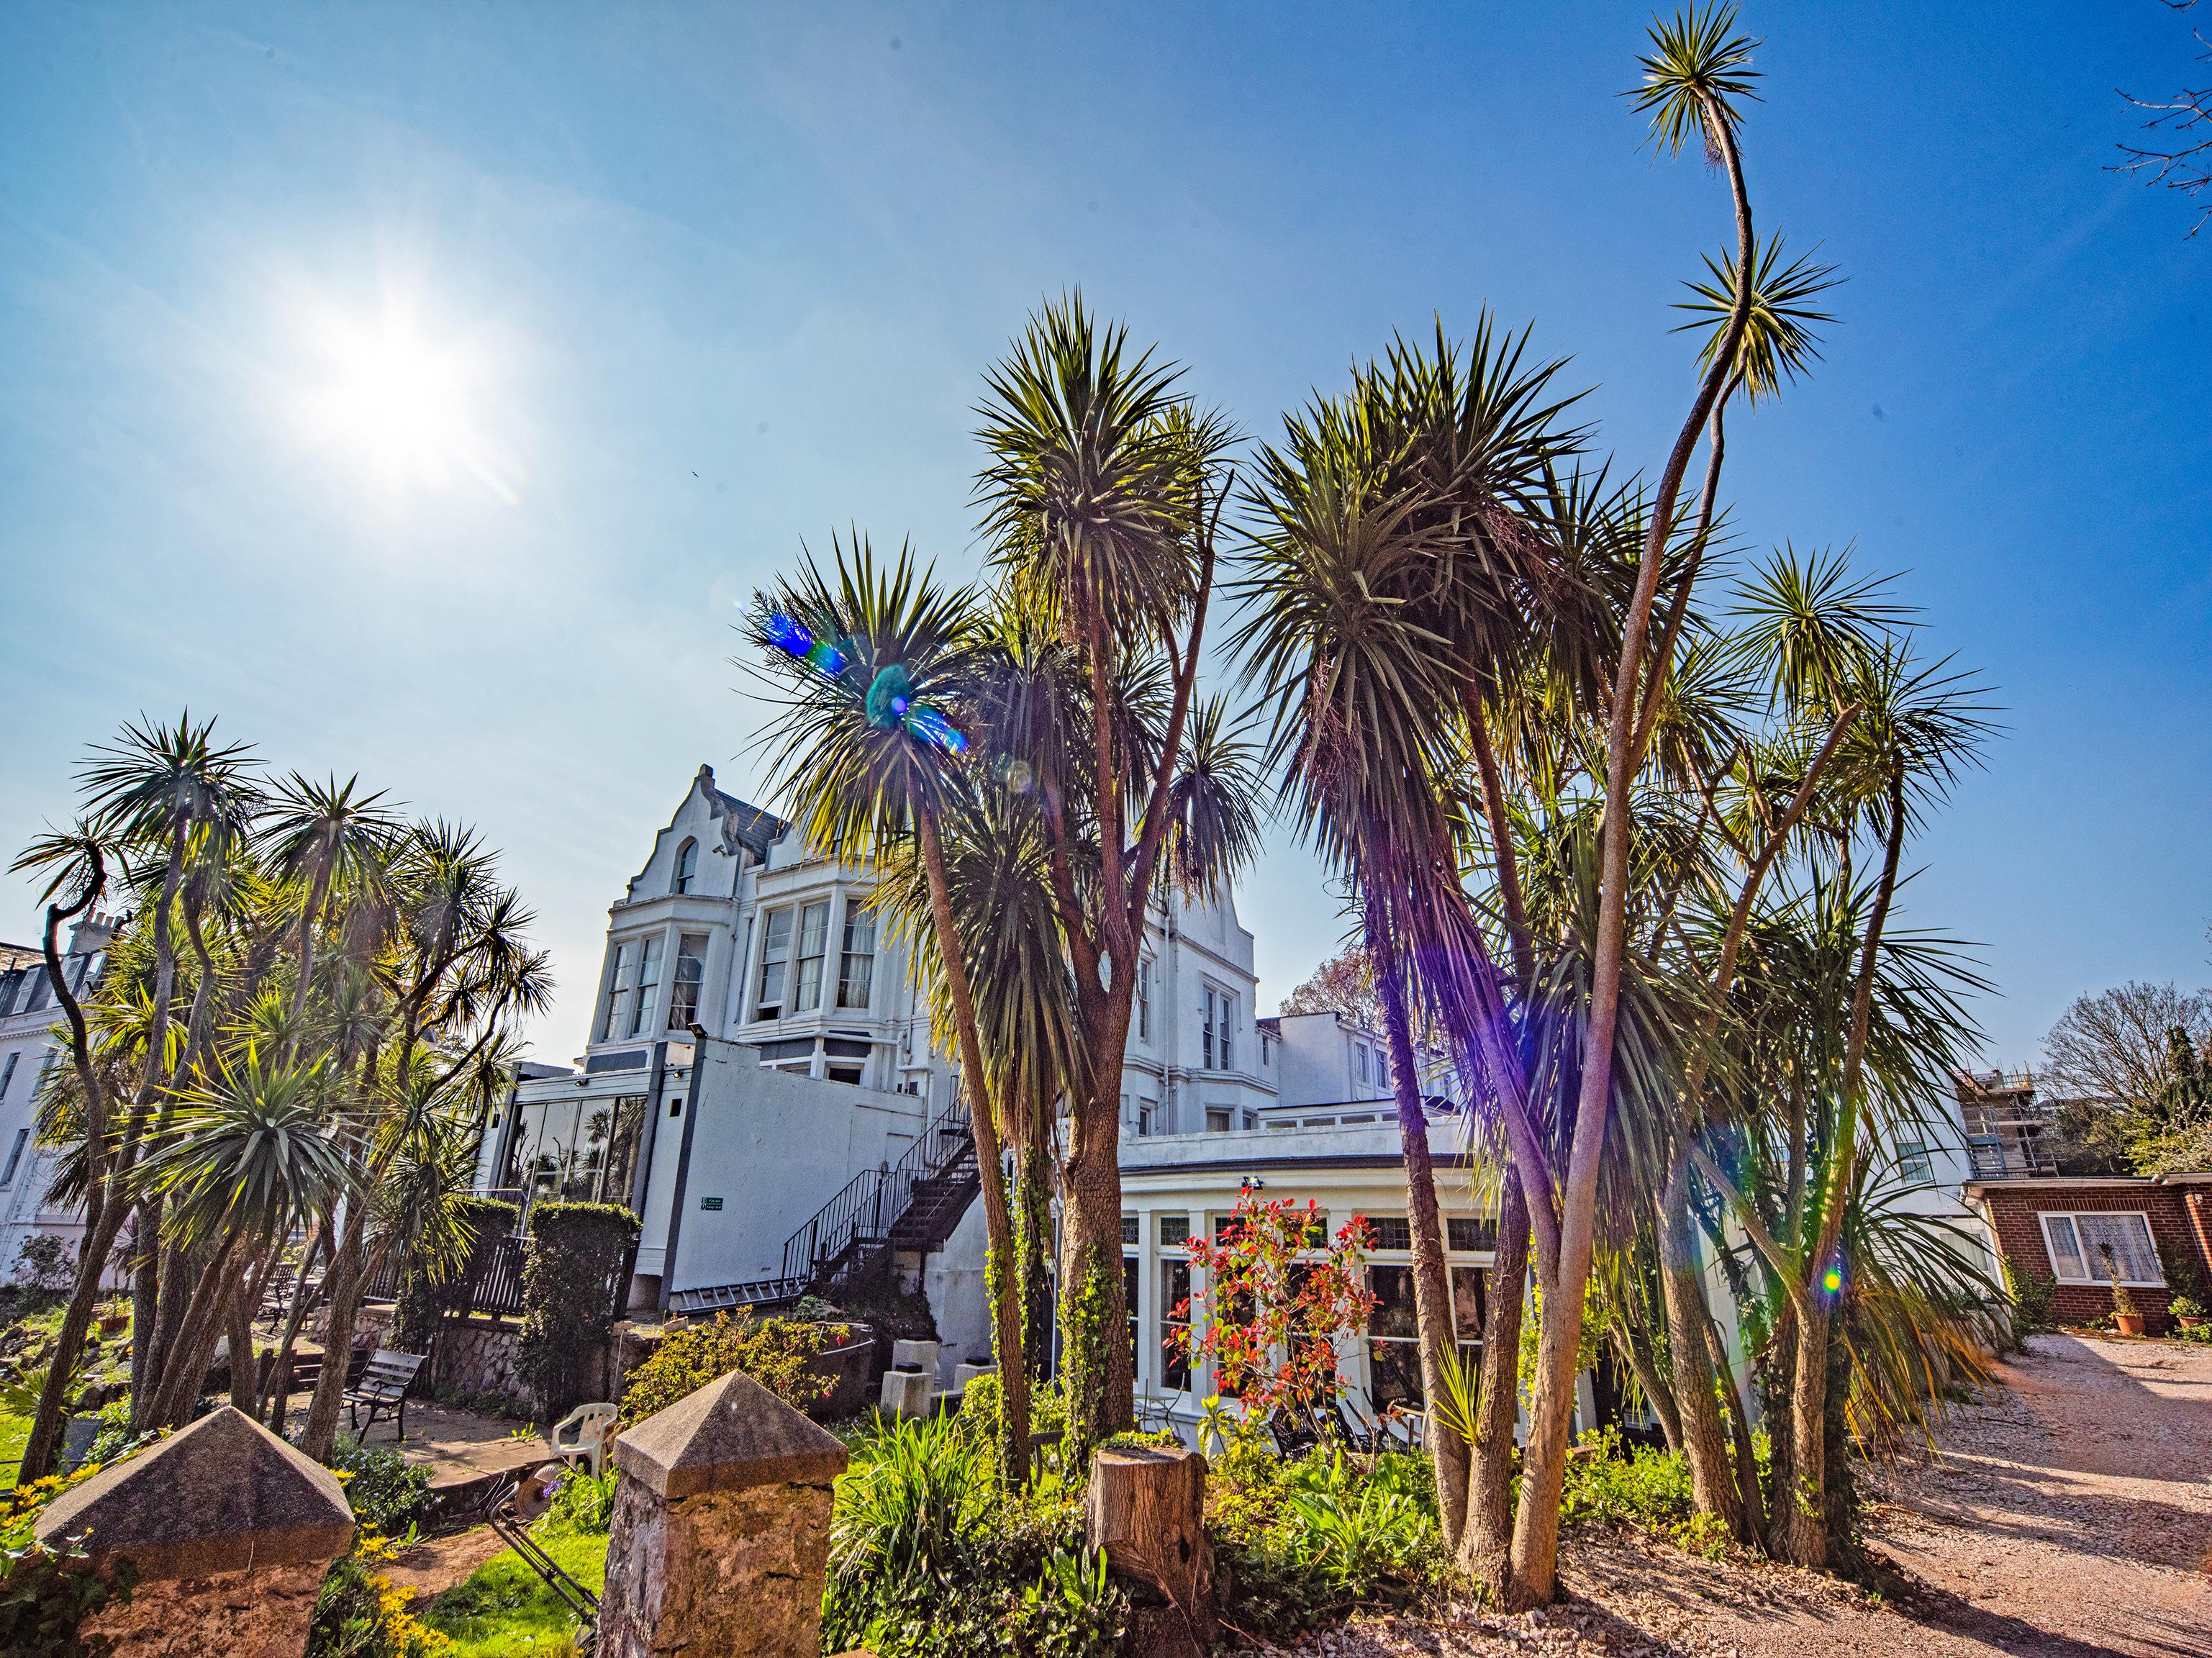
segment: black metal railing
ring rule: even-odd
[[[866,1170],[850,1181],[787,1241],[783,1255],[783,1277],[811,1281],[837,1273],[853,1256],[887,1246],[892,1228],[912,1209],[917,1182],[945,1177],[973,1156],[972,1128],[964,1102],[957,1100],[928,1123],[921,1134],[892,1168]]]

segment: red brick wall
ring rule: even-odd
[[[2002,1255],[2015,1266],[2056,1277],[2039,1217],[2045,1212],[2139,1212],[2145,1214],[2161,1251],[2181,1250],[2212,1267],[2179,1189],[2155,1185],[2117,1182],[2109,1186],[2057,1186],[2033,1182],[1984,1189],[1983,1194]],[[2109,1286],[2057,1284],[2053,1298],[2053,1315],[2061,1321],[2091,1321],[2111,1315],[2114,1300]],[[2133,1289],[2130,1295],[2154,1332],[2167,1327],[2168,1291]]]

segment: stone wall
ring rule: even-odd
[[[1976,1185],[1972,1190],[1983,1204],[2003,1257],[2015,1266],[2057,1277],[2039,1217],[2046,1212],[2142,1212],[2162,1253],[2181,1252],[2212,1270],[2181,1190],[2151,1180],[2116,1178],[2109,1180],[2039,1179]],[[2108,1285],[2061,1283],[2054,1288],[2051,1315],[2061,1323],[2081,1323],[2103,1319],[2113,1312],[2113,1295]],[[2174,1291],[2130,1287],[2130,1296],[2153,1334],[2169,1327],[2167,1304]]]

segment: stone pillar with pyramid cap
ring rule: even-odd
[[[833,1481],[847,1464],[841,1442],[742,1373],[732,1372],[623,1433],[615,1442],[613,1455],[619,1474],[596,1650],[600,1658],[650,1658],[678,1653],[747,1658],[817,1658]]]
[[[66,1492],[47,1505],[35,1528],[40,1542],[79,1537],[97,1570],[127,1558],[138,1572],[137,1587],[124,1605],[108,1606],[86,1621],[82,1634],[112,1638],[115,1658],[175,1658],[222,1652],[230,1658],[301,1658],[316,1598],[331,1564],[350,1549],[356,1527],[342,1485],[331,1473],[234,1407],[226,1406]]]

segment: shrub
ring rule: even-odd
[[[2011,1305],[2012,1326],[2016,1336],[2053,1329],[2052,1306],[2057,1283],[2053,1275],[2007,1260],[2002,1265]]]
[[[570,1468],[556,1488],[542,1526],[550,1533],[603,1535],[610,1532],[619,1472],[611,1466],[603,1474],[594,1477],[580,1466]]]
[[[852,1465],[837,1483],[822,1633],[825,1650],[864,1645],[887,1658],[976,1658],[1008,1653],[1046,1658],[1103,1658],[1118,1650],[1128,1610],[1127,1594],[1105,1573],[1103,1559],[1083,1548],[1081,1513],[1069,1493],[1034,1491],[1009,1499],[999,1484],[992,1443],[945,1420],[889,1422],[855,1437]]]
[[[1717,1555],[1728,1541],[1726,1527],[1717,1516],[1697,1512],[1686,1458],[1680,1453],[1647,1450],[1626,1455],[1618,1427],[1608,1427],[1583,1440],[1583,1453],[1569,1460],[1562,1497],[1562,1522],[1607,1521],[1632,1525],[1658,1534],[1693,1552]],[[1758,1456],[1764,1477],[1764,1455]],[[1763,1439],[1754,1443],[1763,1452]]]
[[[368,1529],[396,1536],[406,1534],[428,1513],[429,1468],[409,1464],[396,1450],[362,1445],[341,1430],[335,1441],[331,1466],[345,1484],[349,1502],[357,1519]]]
[[[819,1402],[831,1392],[835,1383],[806,1371],[807,1362],[828,1345],[829,1337],[823,1327],[777,1318],[757,1323],[747,1309],[734,1321],[719,1313],[711,1323],[689,1327],[666,1335],[654,1352],[631,1373],[620,1402],[623,1421],[640,1422],[733,1370],[742,1370],[779,1398],[798,1408]]]
[[[137,1571],[126,1559],[105,1576],[92,1570],[82,1551],[70,1542],[56,1551],[37,1542],[33,1533],[39,1516],[52,1498],[100,1471],[101,1464],[89,1461],[68,1475],[52,1476],[0,1493],[0,1650],[13,1658],[97,1658],[112,1649],[112,1639],[80,1634],[82,1621],[110,1604],[126,1602],[137,1582]]]
[[[389,1541],[365,1529],[352,1552],[334,1564],[320,1588],[312,1616],[304,1658],[431,1658],[451,1647],[447,1637],[414,1618],[407,1610],[410,1596],[374,1569],[391,1553]]]
[[[611,1205],[542,1203],[533,1211],[524,1269],[524,1315],[517,1345],[516,1374],[536,1395],[548,1417],[564,1416],[593,1385],[594,1357],[603,1351],[619,1309],[614,1281],[635,1243],[640,1223],[626,1208]]]
[[[16,1280],[28,1289],[45,1294],[56,1294],[70,1289],[74,1276],[74,1260],[65,1241],[52,1234],[36,1233],[24,1239],[19,1248],[15,1269]]]
[[[1436,1580],[1446,1564],[1428,1462],[1422,1456],[1386,1452],[1369,1461],[1352,1461],[1336,1449],[1320,1449],[1287,1465],[1255,1436],[1231,1441],[1215,1466],[1207,1524],[1220,1564],[1227,1617],[1237,1627],[1262,1636],[1284,1637],[1339,1619],[1356,1606],[1376,1602],[1404,1605]]]

